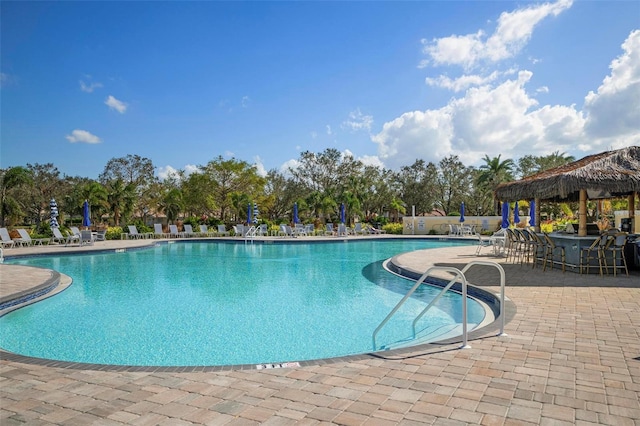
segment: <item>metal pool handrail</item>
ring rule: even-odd
[[[444,271],[454,274],[455,276],[413,321],[412,326],[414,339],[416,334],[415,327],[417,322],[440,298],[444,293],[450,289],[453,284],[459,280],[462,284],[462,309],[463,343],[461,348],[469,348],[468,342],[467,319],[467,281],[464,273],[472,266],[477,265],[494,266],[499,270],[501,278],[501,328],[500,335],[505,335],[504,330],[505,317],[504,313],[505,285],[505,275],[503,267],[496,262],[484,261],[479,260],[470,262],[461,270],[453,267],[433,266],[427,269],[417,282],[397,304],[374,331],[372,336],[373,350],[376,351],[376,335],[414,292],[431,274],[431,271]]]

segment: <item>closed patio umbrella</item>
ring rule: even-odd
[[[509,228],[510,223],[509,222],[509,215],[510,211],[508,201],[507,203],[506,201],[502,203],[502,218],[501,227],[504,228]]]
[[[89,200],[85,200],[83,204],[83,213],[82,226],[87,228],[91,226],[90,213],[90,209],[88,201]]]
[[[516,224],[517,225],[520,221],[519,212],[519,208],[518,203],[516,200],[514,211],[514,224]]]
[[[344,203],[341,203],[340,210],[340,217],[341,223],[345,224],[345,208]]]
[[[254,203],[253,206],[253,223],[256,224],[258,223],[259,212],[258,208],[257,203]]]
[[[50,227],[54,228],[58,228],[59,226],[57,219],[58,215],[59,215],[58,210],[57,204],[55,200],[56,199],[51,199],[50,204]]]
[[[529,214],[530,218],[529,222],[530,226],[535,226],[535,200],[531,200],[530,205]]]
[[[299,220],[298,213],[298,207],[297,203],[294,203],[293,216],[293,220],[294,224],[296,224],[300,222]]]
[[[465,211],[465,207],[464,202],[461,203],[460,212],[460,218],[459,220],[462,224],[465,220],[465,216],[464,218]]]
[[[252,209],[251,208],[251,203],[248,203],[247,214],[247,224],[250,224],[251,222],[251,213]]]

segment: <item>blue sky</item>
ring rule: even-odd
[[[66,175],[97,178],[109,159],[134,154],[152,159],[159,177],[178,169],[190,171],[220,155],[256,164],[261,171],[294,166],[302,151],[320,152],[332,147],[366,162],[396,170],[419,159],[436,162],[455,153],[467,165],[480,165],[484,156],[518,159],[524,155],[546,155],[556,151],[577,157],[640,143],[640,1],[568,1],[553,2],[466,1],[254,2],[1,2],[0,123],[0,167],[52,162]]]

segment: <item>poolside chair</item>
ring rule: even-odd
[[[335,235],[335,231],[332,223],[327,223],[326,226],[326,230],[324,231],[324,235],[331,235],[331,236]]]
[[[229,236],[229,231],[226,230],[226,226],[223,224],[217,226],[218,230],[218,234],[224,236]]]
[[[19,232],[21,239],[23,242],[23,244],[30,245],[43,245],[44,241],[48,243],[51,240],[48,238],[42,238],[32,239],[26,229],[20,228],[16,230]]]
[[[367,231],[372,234],[386,234],[386,231],[382,229],[376,228],[374,226],[370,225],[367,226]]]
[[[59,228],[55,227],[51,228],[54,236],[53,240],[62,243],[64,240],[65,246],[66,246],[71,243],[77,242],[80,245],[82,245],[81,235],[78,235],[73,233],[67,236],[63,236]]]
[[[361,234],[359,235],[364,235],[366,231],[366,229],[362,227],[362,223],[360,222],[356,222],[354,228],[354,234],[356,235]]]
[[[305,236],[309,235],[307,233],[306,227],[302,224],[295,224],[294,227],[293,232],[295,236]]]
[[[492,247],[494,243],[494,241],[491,237],[487,236],[483,236],[479,233],[477,231],[474,235],[478,240],[478,244],[476,250],[476,256],[480,255],[481,253],[482,248],[487,247]]]
[[[8,232],[7,228],[0,228],[1,243],[3,248],[6,247],[11,248],[15,247],[16,243],[14,240],[12,240]]]
[[[169,236],[169,234],[168,233],[164,233],[163,230],[162,224],[157,223],[155,224],[154,225],[154,237],[157,238],[168,238]]]
[[[81,232],[80,230],[81,240],[81,244],[86,245],[93,245],[94,241],[94,237],[92,232],[89,230],[82,230]]]
[[[341,222],[338,226],[337,236],[348,236],[348,231],[346,225],[342,223]]]
[[[264,236],[268,235],[268,225],[266,224],[262,224],[258,226],[256,231],[256,235],[260,236]]]
[[[184,237],[195,237],[196,235],[197,234],[193,232],[192,225],[188,224],[184,224],[183,226],[184,228],[183,233],[182,233]]]
[[[244,236],[245,232],[244,225],[240,224],[236,225],[233,225],[232,228],[234,232],[235,236]]]
[[[174,237],[179,238],[184,236],[184,234],[178,231],[177,225],[173,224],[169,225],[169,237]]]
[[[281,236],[290,237],[294,237],[294,233],[291,227],[287,225],[283,224],[280,225],[280,230],[279,235]]]
[[[105,241],[106,239],[106,230],[98,230],[96,233],[95,237],[95,241]],[[148,233],[152,236],[154,235],[152,233]]]
[[[129,235],[128,233],[128,238],[135,239],[137,239],[146,238],[146,234],[142,234],[138,232],[137,227],[134,225],[128,225]]]
[[[216,232],[212,230],[209,230],[207,225],[199,225],[200,232],[198,233],[202,236],[207,237],[215,236],[216,234]]]

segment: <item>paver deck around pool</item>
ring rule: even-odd
[[[583,424],[640,425],[640,273],[614,276],[583,275],[510,264],[499,258],[483,255],[480,259],[500,261],[506,271],[508,300],[514,308],[506,324],[506,336],[496,336],[495,328],[471,340],[469,349],[459,349],[459,344],[425,345],[400,354],[372,356],[317,363],[304,367],[260,370],[186,371],[105,371],[9,360],[5,352],[0,363],[0,425],[28,424],[89,425],[175,425],[200,424],[219,425],[296,424],[393,425],[456,424],[515,425],[538,424]],[[433,264],[461,267],[476,258],[474,246],[426,250],[403,255],[397,260],[410,270],[423,271]],[[0,264],[0,299],[40,284],[51,276],[51,272]],[[497,294],[499,279],[496,268],[473,267],[466,276],[471,283]],[[127,247],[145,244],[149,241],[108,241],[81,250]],[[40,251],[62,252],[73,247],[28,248],[5,250],[5,256]]]

